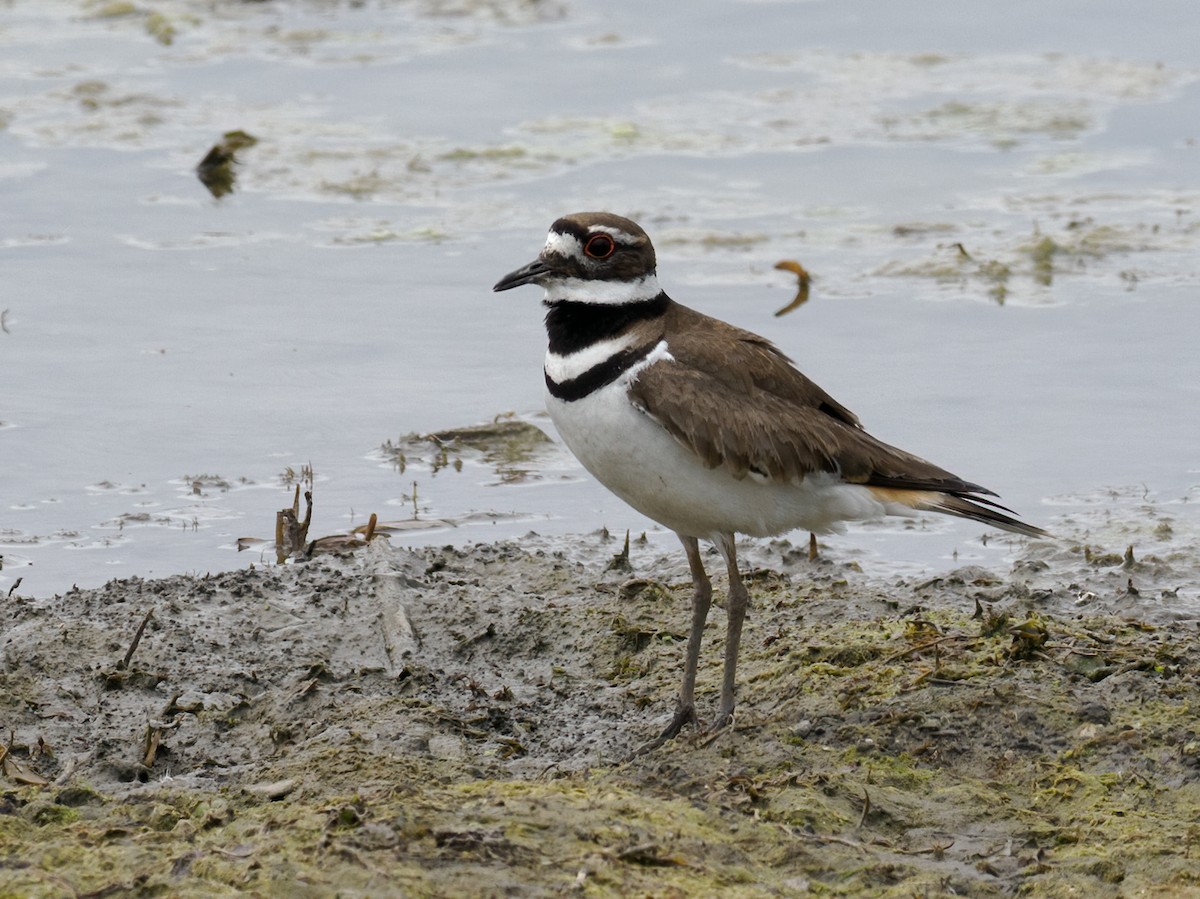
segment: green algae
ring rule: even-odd
[[[1099,222],[1090,217],[1071,217],[1052,234],[1035,227],[1031,234],[1013,238],[1004,245],[996,246],[982,235],[978,245],[965,238],[961,241],[934,244],[924,256],[890,261],[875,269],[878,276],[923,278],[946,284],[981,287],[989,298],[1001,305],[1015,295],[1022,298],[1046,294],[1058,278],[1088,274],[1114,255],[1160,251],[1190,240],[1185,228],[1170,229],[1148,222]],[[903,225],[893,228],[893,235],[907,240],[930,237],[942,230],[934,226]],[[1124,272],[1119,275],[1134,290],[1138,281],[1136,273]]]

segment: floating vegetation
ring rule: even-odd
[[[1014,279],[1026,278],[1039,288],[1052,287],[1056,276],[1079,273],[1086,270],[1089,261],[1102,259],[1112,254],[1145,251],[1161,247],[1163,243],[1158,225],[1101,225],[1088,218],[1069,220],[1058,234],[1051,235],[1035,228],[1032,234],[987,256],[979,247],[968,248],[963,242],[939,243],[931,254],[922,259],[890,262],[876,270],[875,275],[928,278],[948,282],[977,283],[984,286],[989,297],[999,304],[1004,304],[1014,288]],[[893,233],[900,237],[920,236],[925,231],[908,225],[895,228]],[[1139,280],[1134,272],[1124,271],[1118,275],[1131,290]],[[936,233],[941,229],[931,228],[928,233]]]
[[[305,484],[311,489],[314,482],[314,472],[311,463],[302,464],[298,472],[293,466],[287,466],[280,475],[280,480],[283,486],[291,486],[297,484]]]
[[[214,490],[221,492],[228,492],[232,487],[231,482],[223,476],[207,474],[194,475],[185,474],[181,479],[189,488],[192,495],[199,496],[204,495],[205,491]],[[242,478],[243,483],[247,482]]]
[[[338,181],[328,180],[323,180],[320,185],[320,190],[328,193],[346,196],[356,200],[363,200],[382,192],[394,186],[394,180],[381,175],[377,168],[364,173],[356,173]]]
[[[918,277],[931,278],[941,281],[979,281],[987,285],[988,295],[999,304],[1003,306],[1008,294],[1008,281],[1012,273],[1008,265],[996,259],[977,259],[960,241],[949,244],[938,244],[934,253],[925,259],[909,262],[890,262],[878,269],[875,274],[885,276]]]
[[[797,293],[790,303],[781,308],[774,313],[777,318],[794,310],[808,301],[812,279],[810,273],[794,260],[784,260],[775,264],[774,269],[789,271],[797,275],[798,281]]]
[[[889,123],[893,134],[906,139],[927,139],[947,135],[988,135],[996,146],[1003,148],[1015,145],[1021,137],[1037,134],[1060,140],[1076,136],[1095,125],[1094,117],[1084,112],[1070,112],[1056,99],[992,102],[969,102],[949,100],[916,115],[892,117]]]
[[[159,43],[165,46],[171,45],[174,41],[176,30],[171,20],[160,12],[152,12],[147,15],[145,22],[146,32]]]
[[[528,151],[522,146],[497,146],[478,149],[464,148],[460,147],[442,154],[439,158],[446,161],[459,162],[466,162],[478,160],[513,159],[524,157]]]
[[[222,140],[213,146],[197,166],[196,170],[197,176],[215,198],[220,198],[233,191],[236,180],[235,166],[238,162],[237,153],[258,143],[258,139],[240,129],[224,133]]]
[[[379,448],[383,456],[397,468],[398,473],[403,474],[409,465],[416,463],[427,465],[434,475],[448,467],[460,473],[463,469],[463,456],[473,457],[492,468],[504,484],[533,479],[532,464],[543,451],[554,445],[549,437],[536,426],[515,418],[510,414],[499,416],[491,423],[444,430],[422,435],[413,433],[400,438],[394,443],[389,439]]]
[[[769,242],[773,237],[763,232],[698,232],[676,229],[664,233],[655,243],[665,246],[682,246],[691,245],[706,249],[746,249]]]

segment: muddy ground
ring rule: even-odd
[[[745,634],[737,722],[714,739],[692,734],[631,762],[626,756],[669,719],[680,675],[690,587],[682,556],[634,541],[628,566],[610,565],[620,541],[596,533],[567,542],[530,536],[520,542],[408,551],[379,539],[353,554],[214,576],[122,581],[49,599],[0,598],[0,723],[5,755],[0,783],[0,896],[559,896],[1121,896],[1200,895],[1200,661],[1194,593],[1195,549],[1164,538],[1144,553],[1071,541],[1014,544],[1015,565],[1001,574],[968,567],[932,580],[879,583],[830,548],[810,563],[804,545],[758,541],[745,549],[754,604]],[[714,712],[725,616],[714,608],[703,653],[698,696],[706,715]]]

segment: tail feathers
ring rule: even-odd
[[[940,512],[968,519],[1011,532],[1031,537],[1051,537],[1047,531],[1021,521],[1009,514],[1011,510],[981,497],[966,497],[943,493],[928,495],[912,508]]]
[[[1015,533],[1031,537],[1052,537],[1047,531],[1019,520],[1013,511],[986,497],[945,492],[927,489],[909,489],[873,485],[868,488],[883,503],[916,510],[938,512],[968,519]]]

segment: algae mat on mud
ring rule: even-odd
[[[738,720],[714,739],[689,736],[632,762],[624,756],[659,729],[672,709],[687,620],[688,578],[678,559],[635,544],[633,566],[609,563],[614,547],[601,536],[555,543],[532,536],[523,542],[408,552],[377,541],[354,557],[215,576],[123,581],[42,601],[12,596],[0,603],[0,726],[5,738],[0,818],[0,896],[414,895],[897,896],[1065,896],[1190,895],[1200,890],[1200,755],[1197,626],[1166,585],[1179,574],[1170,561],[1031,543],[1002,578],[972,567],[923,583],[872,584],[852,563],[808,559],[783,541],[757,545]],[[723,622],[715,611],[701,658],[700,701],[711,703],[718,685]],[[1131,592],[1158,597],[1138,618],[1112,612]]]

